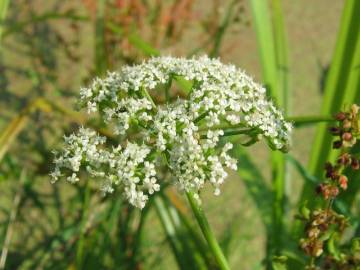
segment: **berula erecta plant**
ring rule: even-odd
[[[213,186],[215,195],[220,195],[220,188],[227,176],[226,168],[236,170],[238,162],[227,153],[233,146],[229,142],[223,143],[222,137],[239,135],[248,138],[243,143],[246,147],[264,137],[272,149],[286,151],[289,145],[291,124],[285,121],[282,114],[267,97],[265,88],[255,82],[242,71],[231,65],[224,65],[218,60],[204,57],[190,59],[167,57],[157,57],[137,65],[123,67],[119,72],[110,72],[104,79],[96,78],[89,87],[81,89],[80,102],[90,113],[99,112],[101,118],[113,131],[118,140],[118,145],[106,145],[106,138],[99,135],[96,131],[86,128],[80,128],[79,132],[66,137],[64,149],[56,154],[54,170],[51,175],[54,182],[63,177],[72,184],[78,181],[80,169],[84,168],[91,178],[100,180],[100,188],[103,193],[112,193],[116,187],[121,190],[129,203],[140,209],[144,207],[149,197],[160,190],[163,185],[172,183],[187,194],[191,206],[207,241],[221,269],[230,269],[212,233],[201,208],[200,191],[207,182]],[[174,84],[181,86],[183,93],[175,95],[171,90]],[[165,172],[169,172],[171,177],[165,177]]]

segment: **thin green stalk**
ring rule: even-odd
[[[7,12],[9,5],[9,0],[0,0],[0,45],[1,43],[2,34],[4,30],[4,21],[6,17]]]
[[[210,249],[216,260],[221,270],[230,270],[230,268],[226,259],[212,231],[204,212],[195,196],[195,195],[192,191],[188,191],[187,193],[186,191],[187,198],[189,202],[194,215],[208,244]]]
[[[278,95],[278,81],[277,70],[273,32],[272,25],[268,8],[268,1],[260,0],[251,0],[250,2],[253,19],[254,29],[256,33],[257,43],[260,57],[262,72],[263,81],[266,87],[270,91],[270,95],[274,98],[277,105],[282,104],[281,95]]]
[[[95,64],[96,74],[99,76],[105,74],[106,71],[108,67],[105,42],[105,21],[104,17],[106,1],[108,0],[98,0],[97,3],[96,23],[95,26]]]
[[[157,107],[154,101],[146,89],[142,87],[141,90],[141,92],[145,98],[147,98],[151,103],[154,109],[158,108]]]
[[[181,256],[181,248],[180,244],[177,239],[176,234],[176,232],[174,226],[170,217],[167,213],[166,208],[163,201],[161,197],[155,195],[154,199],[154,203],[156,211],[159,217],[161,223],[168,237],[169,242],[175,256],[175,258],[177,262],[183,270],[185,266]]]
[[[240,135],[244,134],[248,135],[252,135],[252,131],[253,132],[257,130],[256,128],[242,129],[236,129],[231,128],[227,129],[224,129],[224,134],[219,137],[224,137]],[[207,135],[205,134],[200,136],[201,139],[206,139],[207,137]],[[255,133],[254,135],[256,135]]]
[[[272,17],[274,33],[274,39],[276,59],[276,63],[278,74],[278,85],[280,90],[278,94],[282,96],[279,100],[282,101],[282,106],[286,114],[290,114],[289,91],[289,70],[288,47],[286,33],[286,29],[284,19],[282,4],[282,0],[271,0],[272,12]]]
[[[174,218],[173,219],[179,221],[183,225],[186,232],[185,234],[189,236],[189,237],[193,243],[194,247],[201,257],[201,261],[202,259],[206,265],[205,269],[214,269],[214,260],[210,256],[208,247],[202,236],[193,226],[187,216],[183,211],[184,211],[180,206],[179,208],[179,203],[174,203],[174,198],[177,195],[173,194],[172,195],[173,200],[171,200],[169,196],[164,196],[164,194],[161,194],[164,201],[168,204],[171,214]],[[200,260],[199,267],[203,265]],[[194,254],[195,260],[197,256]]]
[[[218,28],[218,29],[214,37],[214,46],[212,50],[209,55],[211,56],[209,57],[218,57],[219,55],[221,44],[227,28],[228,28],[231,22],[232,14],[235,9],[234,8],[235,6],[238,2],[238,0],[233,0],[229,5],[226,10],[226,11],[223,22],[221,24]]]
[[[286,117],[286,120],[290,122],[292,122],[295,127],[299,127],[311,124],[314,124],[324,122],[330,122],[335,121],[333,117],[331,116],[296,116],[292,117]]]
[[[128,40],[130,44],[131,44],[136,48],[138,49],[147,56],[159,56],[160,52],[149,43],[142,39],[143,38],[134,32],[131,33],[124,37],[128,39]],[[114,32],[115,33],[121,36],[124,36],[125,34],[122,28],[110,22],[108,23],[107,24],[107,28]]]
[[[282,0],[272,0],[271,3],[274,42],[277,78],[277,85],[276,98],[279,106],[283,108],[286,114],[289,114],[290,107],[289,104],[289,86],[288,49],[282,4]],[[287,167],[287,163],[283,154],[277,151],[272,153],[273,187],[275,191],[273,210],[273,220],[274,224],[273,229],[274,251],[277,252],[281,250],[283,245],[283,236],[286,211],[285,205],[286,201],[286,193],[288,190],[288,184],[290,176]]]
[[[35,15],[30,18],[30,19],[23,21],[17,22],[13,22],[4,29],[2,33],[2,38],[8,38],[10,35],[15,34],[24,30],[27,26],[32,25],[36,23],[47,22],[53,20],[60,20],[83,21],[88,21],[90,17],[73,14],[70,12],[61,12],[61,13],[54,11],[56,12],[47,12],[40,15]],[[0,9],[1,11],[2,5],[1,7],[1,2],[10,2],[7,0],[0,0]]]
[[[45,103],[43,99],[39,98],[30,103],[12,120],[4,130],[0,132],[0,162],[7,152],[10,146],[15,140],[19,134],[23,129],[29,121],[29,117],[35,110],[39,109],[45,111],[50,110],[49,106]]]
[[[84,265],[85,253],[85,240],[86,242],[85,236],[89,213],[90,193],[90,187],[88,183],[87,183],[85,187],[83,198],[82,214],[80,226],[80,230],[79,235],[80,233],[78,244],[77,242],[76,257],[76,264],[78,269],[82,269]]]
[[[170,75],[170,77],[167,83],[166,83],[164,91],[165,91],[165,98],[166,102],[169,102],[170,100],[170,89],[172,85],[172,78]]]
[[[197,123],[206,117],[209,113],[209,111],[207,111],[203,113],[197,117],[194,121],[194,123]]]
[[[23,187],[24,183],[26,180],[26,172],[24,168],[21,172],[20,178],[19,180],[20,186],[19,186],[14,198],[13,203],[10,214],[8,224],[6,231],[0,258],[0,269],[5,269],[6,265],[6,261],[9,249],[14,231],[14,226],[19,210],[19,206],[22,198],[24,194],[23,193]]]
[[[260,0],[250,0],[252,15],[255,28],[261,63],[263,81],[271,96],[277,105],[286,109],[287,103],[287,96],[286,92],[288,87],[287,70],[283,68],[287,66],[287,49],[281,4],[281,1],[274,1],[274,6],[273,22],[271,18],[268,5],[268,1]],[[286,165],[283,154],[279,152],[275,151],[271,153],[272,172],[273,201],[272,228],[267,248],[267,258],[280,251],[282,247],[282,242],[284,227],[285,205]],[[268,261],[267,267],[269,270],[270,266]]]

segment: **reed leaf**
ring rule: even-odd
[[[272,16],[273,20],[271,20],[268,1],[256,0],[250,0],[253,20],[255,28],[260,57],[263,81],[275,103],[287,111],[288,83],[288,64],[286,36],[281,4],[281,0],[273,0]],[[273,194],[274,197],[272,210],[273,212],[272,219],[272,233],[269,235],[271,239],[268,253],[277,253],[281,250],[284,224],[285,206],[285,202],[286,170],[286,163],[283,154],[279,152],[271,152],[272,172]],[[270,269],[270,263],[266,266]],[[269,258],[272,255],[268,254]]]
[[[279,95],[278,86],[278,79],[276,59],[275,49],[275,45],[273,33],[272,23],[270,17],[268,5],[268,1],[258,0],[251,0],[250,2],[254,27],[255,29],[259,54],[260,58],[262,72],[263,82],[266,87],[270,92],[270,96],[274,98],[277,104],[282,104],[281,96]]]
[[[108,28],[115,33],[128,39],[129,43],[132,45],[144,54],[144,55],[149,56],[159,56],[160,52],[156,49],[149,43],[147,42],[137,34],[134,32],[128,35],[126,35],[121,27],[110,22],[108,23],[107,24],[107,28]]]
[[[7,13],[7,12],[9,5],[10,1],[8,0],[1,0],[0,3],[0,44],[1,44],[3,32],[4,32],[4,24]]]
[[[51,111],[51,107],[47,104],[45,100],[40,97],[27,105],[7,126],[0,136],[0,163],[6,153],[13,142],[29,121],[29,116],[37,109],[47,112]]]
[[[338,36],[333,57],[325,86],[325,90],[321,112],[322,115],[331,115],[343,109],[345,102],[349,105],[356,101],[357,92],[359,91],[358,78],[356,78],[358,70],[357,64],[359,59],[354,57],[359,54],[358,50],[359,45],[356,45],[360,37],[360,22],[358,12],[360,9],[360,1],[354,0],[349,0],[344,2],[344,8],[341,20],[340,30]],[[316,131],[315,141],[314,141],[309,162],[309,171],[317,177],[321,177],[323,170],[323,166],[331,157],[330,153],[332,146],[332,137],[328,132],[326,123],[320,123]],[[312,189],[310,185],[305,184],[302,193],[300,201],[304,201],[312,196]]]
[[[95,27],[95,48],[94,46],[95,54],[95,70],[97,75],[100,76],[105,74],[108,68],[107,55],[106,51],[105,38],[105,17],[104,19],[105,12],[105,8],[107,0],[101,0],[97,1],[97,7]]]

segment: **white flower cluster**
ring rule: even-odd
[[[78,172],[82,164],[93,177],[103,179],[102,188],[103,192],[113,192],[113,185],[121,185],[130,203],[138,207],[143,208],[149,195],[160,189],[156,169],[161,170],[165,166],[171,171],[176,183],[181,189],[199,191],[207,181],[213,185],[217,196],[220,192],[220,187],[226,178],[226,168],[236,169],[236,160],[230,157],[227,152],[233,147],[229,142],[220,148],[220,137],[224,135],[224,127],[249,129],[253,131],[252,136],[264,136],[272,147],[279,149],[286,148],[289,142],[290,124],[285,121],[282,115],[266,97],[265,89],[254,81],[242,71],[231,65],[224,65],[219,60],[206,57],[188,59],[167,57],[158,57],[134,66],[126,66],[118,72],[109,73],[105,79],[95,79],[90,87],[81,89],[81,101],[87,108],[89,112],[99,111],[105,121],[115,127],[115,133],[133,140],[110,150],[104,147],[105,139],[88,129],[81,129],[78,135],[72,135],[65,139],[67,145],[64,150],[55,160],[56,166],[52,176],[55,181],[68,169],[67,178],[70,182],[78,181]],[[161,89],[180,77],[188,81],[192,86],[187,99],[181,99],[156,106],[153,102],[148,91]]]

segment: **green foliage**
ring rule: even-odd
[[[279,106],[288,111],[288,98],[289,94],[288,79],[288,56],[284,23],[281,0],[276,0],[272,1],[272,20],[268,1],[263,1],[253,0],[250,1],[252,9],[253,19],[257,36],[263,78],[263,82],[268,89],[271,96]],[[268,236],[268,258],[276,254],[278,255],[283,246],[282,232],[284,231],[285,214],[285,204],[286,196],[285,191],[287,172],[286,161],[282,153],[274,152],[271,155],[272,166],[273,198],[272,202],[273,204],[272,210],[273,214],[272,219],[272,229]],[[268,260],[268,268],[270,267]]]
[[[4,26],[3,25],[6,18],[6,16],[9,4],[9,0],[3,0],[1,1],[0,2],[0,19],[1,23],[0,30],[0,43],[1,41],[2,36],[4,28]]]
[[[324,115],[330,115],[343,109],[344,105],[348,105],[359,102],[358,95],[359,90],[358,75],[359,70],[358,68],[359,58],[355,56],[358,55],[360,35],[360,22],[358,16],[358,11],[360,7],[359,1],[354,1],[350,0],[345,2],[339,31],[336,45],[329,72],[327,76],[321,112]],[[313,145],[309,163],[309,171],[320,178],[322,171],[322,164],[330,158],[331,140],[331,136],[327,133],[327,124],[319,124],[316,133],[315,140]],[[309,186],[305,184],[302,195],[302,199],[308,199],[311,195],[311,190]]]

